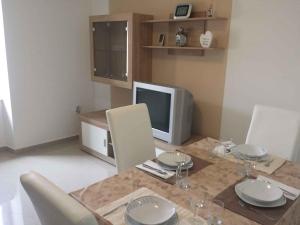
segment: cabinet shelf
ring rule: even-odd
[[[194,18],[180,19],[165,19],[149,20],[148,20],[141,22],[145,24],[162,23],[176,23],[181,22],[198,21],[204,21],[221,20],[227,20],[227,18],[223,17],[192,17]]]
[[[143,48],[154,49],[165,49],[182,50],[202,50],[200,51],[207,50],[224,50],[225,48],[218,47],[216,48],[204,48],[196,46],[188,46],[184,47],[174,46],[158,46],[152,45],[150,46],[143,46]]]
[[[152,28],[149,26],[142,26],[142,21],[147,20],[152,20],[153,16],[131,13],[125,13],[125,14],[94,16],[90,16],[90,30],[91,64],[91,79],[94,81],[109,84],[113,86],[129,89],[132,89],[133,81],[138,81],[151,82],[151,72],[150,68],[152,63],[152,58],[148,56],[150,54],[147,50],[138,47],[152,34]],[[107,71],[114,74],[110,76],[105,75]],[[125,72],[126,70],[126,76],[124,76]]]

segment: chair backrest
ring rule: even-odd
[[[112,109],[106,111],[107,120],[111,134],[114,151],[118,173],[130,167],[134,166],[147,160],[155,158],[155,150],[154,139],[152,133],[152,129],[148,109],[146,104],[138,104]]]
[[[299,161],[300,153],[300,114],[297,112],[268,106],[256,105],[254,109],[250,126],[248,132],[246,140],[246,144],[252,144],[262,146],[266,148],[270,153],[275,154],[283,158],[294,161]]]
[[[59,188],[44,177],[35,172],[31,172],[21,176],[20,180],[25,190],[29,196],[38,215],[42,225],[98,225],[97,221],[93,214],[84,207],[74,199],[72,198]]]

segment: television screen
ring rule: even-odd
[[[165,132],[169,132],[170,120],[171,95],[172,94],[162,92],[145,89],[141,88],[137,88],[136,91],[136,103],[145,103],[147,106],[149,111],[152,128],[154,128]]]

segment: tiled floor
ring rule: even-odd
[[[75,190],[111,176],[116,173],[115,167],[79,150],[78,141],[72,141],[67,143],[54,145],[50,147],[44,147],[34,151],[16,155],[9,152],[0,152],[0,225],[40,225],[39,220],[28,197],[20,184],[19,179],[21,174],[31,170],[37,171],[55,183],[65,191],[68,192]]]

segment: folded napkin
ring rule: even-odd
[[[168,171],[164,169],[158,164],[150,160],[146,160],[143,164],[136,165],[136,167],[142,170],[146,171],[155,175],[164,179],[167,179],[175,175],[175,172],[171,171]],[[157,169],[166,173],[167,174],[163,174],[158,172],[153,169],[145,167],[145,166],[142,165],[145,164],[153,168]]]
[[[293,187],[291,187],[282,183],[266,177],[264,176],[259,175],[257,178],[259,180],[261,180],[269,183],[273,185],[278,187],[279,188],[283,191],[286,198],[293,200],[297,199],[300,194],[300,190]]]

